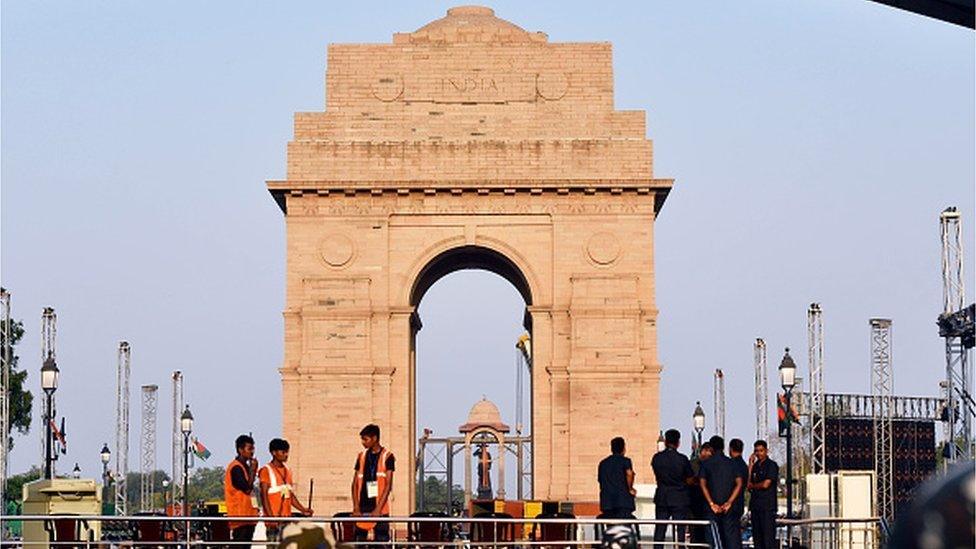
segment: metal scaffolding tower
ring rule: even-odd
[[[823,378],[824,358],[824,342],[822,312],[819,303],[811,303],[807,312],[808,338],[808,365],[810,380],[810,392],[812,397],[810,405],[810,424],[811,472],[815,474],[825,473],[825,390]]]
[[[893,421],[894,409],[892,403],[893,395],[891,337],[891,319],[874,318],[869,320],[870,328],[871,370],[871,395],[875,398],[878,405],[874,407],[873,418],[875,453],[876,497],[877,514],[891,521],[894,517],[894,479],[893,464],[894,460],[893,439]]]
[[[0,435],[3,439],[0,443],[0,502],[6,502],[6,484],[9,467],[9,432],[11,427],[10,408],[10,373],[12,356],[11,347],[12,330],[11,325],[11,307],[10,294],[4,289],[0,289],[0,321],[2,321],[2,342],[0,342],[0,359],[2,363],[0,374],[0,419]]]
[[[941,258],[943,285],[943,311],[938,320],[940,336],[945,339],[947,399],[945,416],[948,431],[946,458],[950,461],[968,460],[973,458],[972,421],[975,407],[971,393],[971,378],[969,360],[969,349],[974,345],[974,305],[966,306],[964,278],[963,238],[960,213],[953,206],[940,213],[940,227],[942,250]]]
[[[756,392],[756,440],[766,440],[769,436],[768,420],[769,416],[768,401],[768,380],[766,364],[766,344],[762,338],[757,338],[754,344],[754,361]]]
[[[154,472],[156,468],[156,439],[157,399],[158,385],[142,385],[142,424],[141,449],[140,510],[144,512],[152,511],[154,506]]]
[[[130,363],[131,355],[129,342],[123,341],[119,343],[117,359],[116,429],[115,452],[115,515],[126,515],[128,510],[127,501],[127,486],[129,443],[130,383]]]
[[[726,416],[725,405],[725,384],[724,375],[721,369],[716,369],[714,373],[713,396],[713,406],[716,429],[716,433],[725,439],[725,420]]]
[[[50,307],[45,307],[42,312],[41,331],[41,361],[42,365],[49,358],[56,361],[56,315],[54,309]],[[47,459],[46,448],[48,443],[47,436],[54,438],[53,428],[49,430],[42,425],[40,429],[41,435],[41,463],[46,463]],[[49,400],[51,409],[47,410],[45,421],[55,422],[56,414],[56,398],[52,392]],[[52,460],[50,464],[52,478],[56,478],[57,451],[52,451],[51,456]]]
[[[183,376],[181,371],[174,371],[172,375],[172,405],[171,462],[172,467],[171,476],[171,493],[173,502],[181,501],[181,494],[183,483],[183,453],[182,449],[183,437],[180,427],[180,417],[183,411]]]

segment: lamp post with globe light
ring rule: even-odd
[[[45,455],[44,478],[49,480],[53,479],[54,473],[53,431],[52,428],[54,421],[53,398],[58,386],[59,376],[59,371],[54,357],[49,355],[44,361],[40,371],[41,375],[41,385],[45,395]]]
[[[183,494],[182,503],[184,516],[189,516],[188,501],[188,478],[189,456],[190,448],[189,443],[194,419],[188,405],[187,405],[180,417],[180,428],[183,435]]]
[[[111,476],[108,470],[108,465],[111,459],[111,452],[106,442],[100,452],[100,458],[103,469],[102,473],[103,485],[102,494],[103,492],[103,514],[107,514],[105,507],[108,505],[108,500],[109,494],[108,490],[111,478]]]
[[[786,487],[787,509],[787,518],[792,518],[793,505],[792,450],[792,419],[791,415],[792,397],[792,391],[796,384],[796,365],[789,353],[789,348],[786,348],[784,356],[778,369],[780,376],[781,385],[784,391],[786,419]]]
[[[696,457],[700,453],[702,442],[702,434],[705,424],[705,414],[700,404],[700,400],[696,402],[696,407],[693,414],[693,425],[696,433],[697,443],[695,453]]]

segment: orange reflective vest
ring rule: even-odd
[[[387,449],[381,447],[377,464],[376,480],[377,482],[377,500],[382,495],[387,488],[388,484],[388,474],[386,462],[391,454]],[[355,480],[355,497],[360,499],[364,483],[365,467],[367,454],[370,450],[366,449],[359,456]],[[375,509],[371,512],[376,515],[389,515],[390,511],[390,500],[393,494],[389,494],[381,509]],[[357,522],[356,524],[360,529],[369,530],[373,528],[376,523],[372,522]]]
[[[292,499],[294,495],[294,487],[292,473],[286,466],[279,468],[269,463],[261,468],[259,475],[261,483],[268,483],[267,496],[268,501],[266,506],[269,516],[291,516]],[[266,523],[266,525],[275,526],[275,523]]]
[[[246,493],[234,487],[232,483],[232,472],[235,467],[240,467],[246,476],[247,470],[243,464],[235,458],[228,465],[225,472],[224,483],[224,493],[227,516],[232,517],[246,517],[257,516],[258,512],[253,503],[251,494]],[[229,522],[228,527],[232,530],[241,526],[245,526],[255,524],[254,522]]]

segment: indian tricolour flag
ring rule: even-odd
[[[207,460],[211,456],[211,452],[198,439],[194,438],[193,441],[193,451],[195,456],[203,460]]]

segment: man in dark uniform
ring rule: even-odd
[[[748,484],[748,489],[750,493],[750,507],[753,538],[753,544],[756,549],[777,548],[775,522],[777,510],[777,487],[779,470],[776,462],[768,458],[768,448],[765,440],[757,440],[754,445],[754,453],[749,457]]]
[[[695,478],[688,458],[677,451],[680,441],[680,432],[671,428],[665,434],[665,449],[655,454],[652,459],[651,464],[657,483],[654,499],[655,507],[655,520],[686,520],[689,515],[690,498],[689,493],[689,482]],[[659,524],[655,526],[654,542],[664,541],[667,525]],[[675,531],[675,540],[683,543],[685,539],[685,526],[676,526]]]
[[[749,477],[748,466],[743,458],[744,442],[740,439],[734,438],[729,441],[729,456],[735,466],[737,476],[743,479],[743,488],[733,503],[730,513],[730,517],[734,522],[736,526],[738,534],[741,540],[741,529],[745,506],[746,485]]]
[[[690,498],[690,518],[697,520],[703,520],[706,518],[705,513],[706,502],[700,486],[699,480],[701,472],[701,465],[712,456],[712,449],[710,443],[706,441],[701,446],[697,455],[691,461],[691,465],[694,476],[690,481],[690,487],[689,492]],[[704,544],[708,540],[706,528],[702,526],[691,526],[691,543]]]
[[[617,437],[611,440],[611,455],[603,459],[598,466],[598,480],[600,487],[600,505],[601,513],[604,518],[633,518],[633,513],[636,508],[635,503],[636,491],[633,487],[635,476],[631,460],[625,456],[625,440],[621,437]]]
[[[702,465],[702,471],[700,482],[707,504],[706,515],[709,520],[715,523],[723,548],[736,549],[741,549],[741,537],[730,513],[733,503],[744,487],[744,479],[738,475],[736,468],[730,458],[724,454],[724,439],[718,435],[711,437],[709,442],[714,452],[713,456]]]

